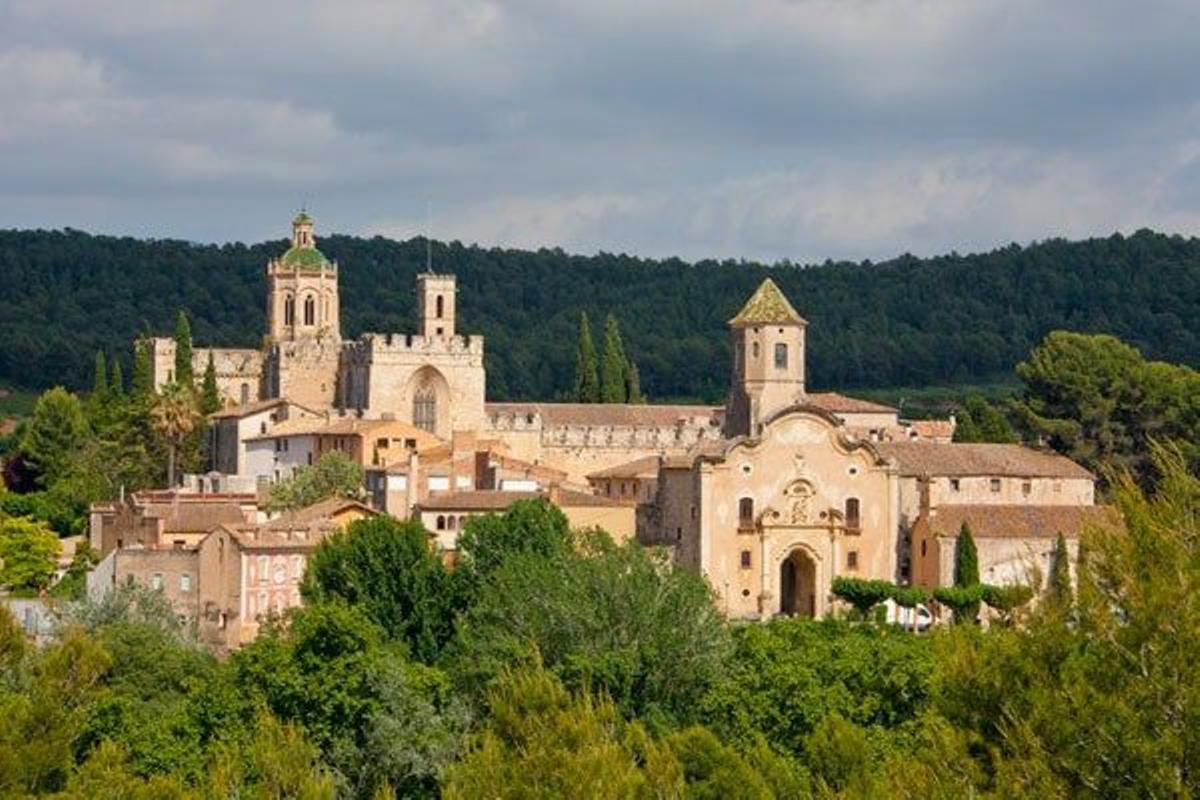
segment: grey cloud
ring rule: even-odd
[[[1195,181],[1200,59],[1200,7],[1191,2],[879,2],[868,0],[597,2],[409,2],[276,3],[0,2],[0,224],[97,228],[125,233],[223,240],[276,236],[298,202],[312,203],[322,229],[410,235],[423,229],[426,201],[436,207],[435,233],[488,244],[545,245],[663,255],[813,259],[967,250],[1060,234],[1080,236],[1145,225],[1191,232],[1200,217]]]

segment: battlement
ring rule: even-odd
[[[483,335],[460,335],[445,337],[390,333],[365,333],[350,345],[357,356],[371,358],[389,354],[465,354],[482,356],[484,347]]]
[[[721,439],[721,429],[704,420],[680,420],[672,424],[605,424],[599,425],[577,424],[545,424],[541,415],[535,411],[515,412],[505,410],[489,412],[488,417],[489,429],[495,433],[530,433],[538,435],[542,447],[632,448],[640,450],[687,449],[703,441]]]

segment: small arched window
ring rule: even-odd
[[[753,524],[754,510],[754,502],[752,498],[744,497],[739,500],[739,527],[751,527]]]
[[[846,528],[851,529],[858,529],[860,526],[860,502],[858,498],[851,497],[846,499],[845,504],[844,523]]]
[[[759,357],[760,350],[760,346],[758,342],[753,342],[751,350],[752,350],[752,357],[756,359]]]
[[[444,296],[438,295],[435,300],[436,316],[438,318],[443,318],[444,314]]]
[[[774,360],[776,369],[786,369],[788,360],[788,346],[784,343],[776,343],[774,350]]]
[[[436,530],[446,530],[446,517],[443,515],[439,515],[436,519]]]
[[[451,514],[448,519],[448,530],[457,530],[457,518]]]
[[[310,295],[305,298],[304,305],[304,325],[310,326],[315,324],[315,301],[314,296]]]
[[[284,324],[287,326],[291,326],[295,324],[295,301],[293,296],[289,294],[285,296],[284,305]]]
[[[242,383],[240,387],[240,404],[244,406],[248,404],[250,400],[250,386],[246,383]]]

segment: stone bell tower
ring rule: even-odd
[[[427,338],[451,338],[455,337],[456,277],[452,274],[442,274],[424,273],[417,276],[418,312],[420,323],[420,334]]]
[[[726,436],[758,435],[763,422],[774,413],[805,400],[805,333],[807,322],[797,312],[774,282],[768,277],[760,285],[738,314],[729,322],[733,353],[731,384],[725,419]]]
[[[337,264],[328,260],[316,246],[313,218],[302,210],[293,220],[291,246],[279,257],[271,260],[267,266],[268,293],[267,300],[268,336],[272,342],[298,341],[304,339],[318,339],[340,341],[340,319]]]

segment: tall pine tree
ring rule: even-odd
[[[194,378],[192,360],[192,340],[189,321],[185,312],[181,309],[178,315],[174,334],[175,346],[175,382],[179,385],[190,390],[194,389]]]
[[[956,546],[954,577],[954,585],[960,587],[971,587],[979,584],[979,577],[978,556],[972,533],[968,524],[964,522],[961,527]]]
[[[208,356],[207,363],[203,378],[202,388],[199,405],[201,413],[205,415],[211,414],[219,410],[222,406],[217,383],[213,353],[210,349]]]
[[[637,365],[631,360],[627,361],[626,380],[626,402],[633,404],[641,404],[645,403],[645,399],[642,394],[640,387],[640,374]]]
[[[138,398],[145,398],[152,394],[154,389],[153,380],[153,372],[150,353],[150,342],[145,339],[139,339],[135,345],[135,355],[131,386],[131,393]]]
[[[591,327],[586,312],[582,312],[580,320],[575,385],[575,398],[578,402],[587,403],[595,403],[600,401],[600,386],[597,371],[595,350],[592,337]]]
[[[617,321],[610,313],[605,320],[604,345],[600,370],[600,398],[602,403],[626,403],[628,361],[625,356]]]
[[[1065,607],[1071,603],[1072,597],[1072,589],[1069,562],[1069,555],[1064,537],[1061,532],[1057,536],[1051,569],[1049,589],[1054,600]]]
[[[96,352],[92,393],[92,400],[98,403],[102,403],[107,400],[109,394],[108,369],[103,349]]]
[[[111,363],[111,377],[109,383],[109,391],[111,396],[115,398],[123,397],[124,393],[124,382],[120,359],[114,358]]]

